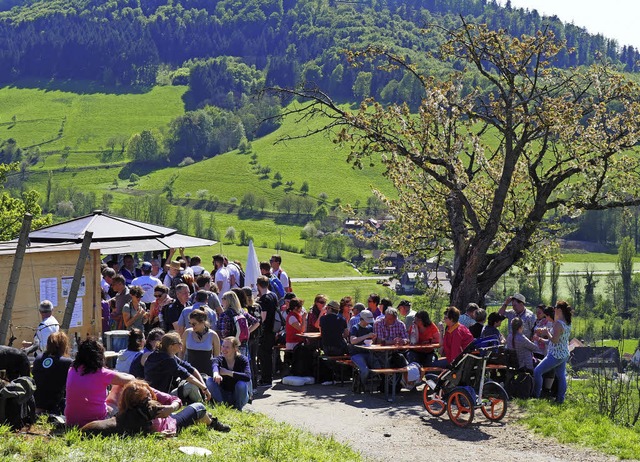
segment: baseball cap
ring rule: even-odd
[[[150,262],[144,261],[141,266],[141,270],[146,271],[150,271],[152,268],[152,266]]]
[[[371,311],[367,310],[364,310],[359,313],[361,319],[365,320],[370,324],[372,324],[374,321],[374,317]]]

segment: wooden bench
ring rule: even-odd
[[[316,381],[320,381],[320,369],[321,363],[323,360],[340,366],[340,379],[341,385],[344,385],[344,367],[353,367],[353,363],[351,360],[351,356],[347,354],[347,355],[334,356],[326,355],[320,355],[318,356],[316,372]],[[333,373],[335,378],[335,370],[336,369],[332,368]]]

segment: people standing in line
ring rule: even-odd
[[[543,375],[549,371],[554,370],[558,386],[556,399],[556,403],[560,404],[564,403],[567,386],[566,379],[566,364],[569,358],[569,340],[571,333],[572,309],[568,303],[564,301],[558,301],[555,306],[555,319],[552,328],[547,327],[536,332],[536,335],[549,338],[549,347],[546,357],[534,368],[534,397],[540,397],[542,389],[543,379]]]
[[[67,335],[62,331],[52,333],[48,338],[46,348],[42,356],[38,357],[34,362],[32,371],[34,380],[36,384],[36,390],[34,396],[36,403],[36,412],[62,415],[65,407],[65,396],[67,376],[73,361],[68,355],[69,343]]]
[[[134,278],[140,275],[139,271],[135,266],[135,262],[133,256],[128,254],[123,257],[123,265],[120,269],[120,274],[124,277],[126,285],[131,285]]]
[[[132,286],[128,289],[132,300],[124,306],[122,311],[123,323],[125,329],[129,329],[134,328],[144,330],[144,325],[148,318],[145,302],[140,301],[144,293],[143,289],[139,286]]]
[[[261,276],[257,279],[258,297],[257,301],[261,308],[262,329],[259,347],[259,354],[261,374],[260,385],[265,386],[271,386],[273,374],[273,347],[275,343],[274,322],[277,310],[279,309],[278,304],[278,300],[275,294],[269,290],[269,278],[265,276]]]
[[[504,316],[509,320],[510,323],[513,318],[518,317],[522,320],[524,327],[523,333],[527,338],[531,339],[533,335],[533,331],[536,323],[536,317],[530,310],[526,308],[526,298],[521,294],[517,293],[512,296],[507,298],[497,313]],[[508,304],[512,304],[513,309],[507,310]],[[511,333],[511,325],[509,323],[508,327],[508,333]]]
[[[160,327],[164,327],[163,313],[165,311],[165,307],[174,302],[173,298],[169,297],[169,288],[162,284],[154,288],[154,300],[151,304],[145,325],[145,332],[148,333],[153,329]]]
[[[180,261],[174,260],[169,263],[169,267],[164,279],[163,284],[169,288],[169,295],[172,299],[176,297],[175,292],[178,285],[184,282],[182,275],[182,267]]]
[[[211,276],[207,273],[205,274],[201,274],[196,277],[195,281],[197,288],[196,292],[192,295],[190,300],[192,304],[195,304],[195,299],[197,292],[204,291],[207,295],[207,303],[209,307],[219,316],[222,312],[221,305],[218,294],[212,290],[211,281]]]
[[[288,275],[281,267],[282,259],[280,255],[276,254],[271,257],[270,261],[271,267],[271,272],[274,276],[278,278],[284,288],[285,292],[292,292],[292,287],[290,279]]]
[[[179,284],[176,288],[176,299],[172,304],[165,306],[165,307],[162,313],[165,332],[169,332],[177,329],[177,322],[184,308],[189,306],[189,300],[190,294],[188,286],[185,284]]]
[[[214,271],[215,273],[214,278],[215,284],[218,289],[218,294],[223,294],[227,292],[231,289],[231,276],[229,270],[225,267],[224,262],[225,256],[218,254],[213,256]]]
[[[25,352],[28,355],[35,352],[37,356],[41,356],[47,345],[48,337],[53,333],[59,331],[60,327],[58,322],[53,315],[53,306],[50,300],[43,300],[39,306],[39,313],[41,317],[41,321],[36,328],[33,342],[22,341],[22,346]]]
[[[195,297],[190,297],[190,301],[194,303],[190,306],[188,306],[183,309],[177,322],[177,326],[176,330],[181,336],[189,325],[189,317],[192,311],[193,311],[198,309],[204,311],[207,315],[210,328],[216,329],[218,322],[218,316],[216,312],[210,308],[207,303],[208,297],[208,293],[203,290],[199,290],[195,295]]]
[[[131,302],[131,296],[128,288],[125,282],[125,278],[119,274],[113,277],[111,288],[117,293],[113,298],[109,300],[111,325],[111,330],[124,330],[124,325],[122,312],[125,305]]]
[[[155,287],[163,283],[157,278],[151,275],[152,269],[152,263],[144,261],[140,268],[141,276],[134,278],[131,283],[131,286],[141,286],[143,293],[141,299],[147,307],[155,300],[154,295],[154,291]]]

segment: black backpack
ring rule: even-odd
[[[24,427],[35,423],[36,419],[35,411],[36,407],[34,393],[36,389],[35,381],[30,377],[19,377],[11,382],[0,381],[0,424],[8,424],[12,430],[19,430]]]
[[[529,371],[525,370],[519,370],[506,382],[506,391],[511,398],[527,399],[531,398],[533,394],[534,382],[533,377]]]

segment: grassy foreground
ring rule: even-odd
[[[567,399],[563,405],[556,405],[546,400],[518,400],[518,404],[527,411],[521,421],[526,425],[542,436],[554,438],[563,443],[569,443],[591,448],[623,459],[640,460],[640,429],[616,425],[600,413],[596,407],[586,404],[584,400],[580,398],[573,385],[569,388]]]
[[[119,437],[85,437],[77,430],[71,430],[59,436],[50,437],[46,436],[18,435],[9,432],[6,426],[0,428],[0,460],[25,461],[45,460],[49,462],[60,461],[146,461],[163,462],[200,459],[180,452],[178,448],[182,446],[195,446],[209,449],[216,460],[251,461],[336,461],[358,461],[362,458],[351,449],[331,438],[315,435],[269,419],[258,413],[237,412],[228,408],[217,407],[215,413],[221,420],[232,426],[232,432],[224,434],[208,430],[202,425],[190,427],[174,438],[164,438],[158,435],[130,437],[123,438]],[[44,430],[40,424],[35,430]]]

